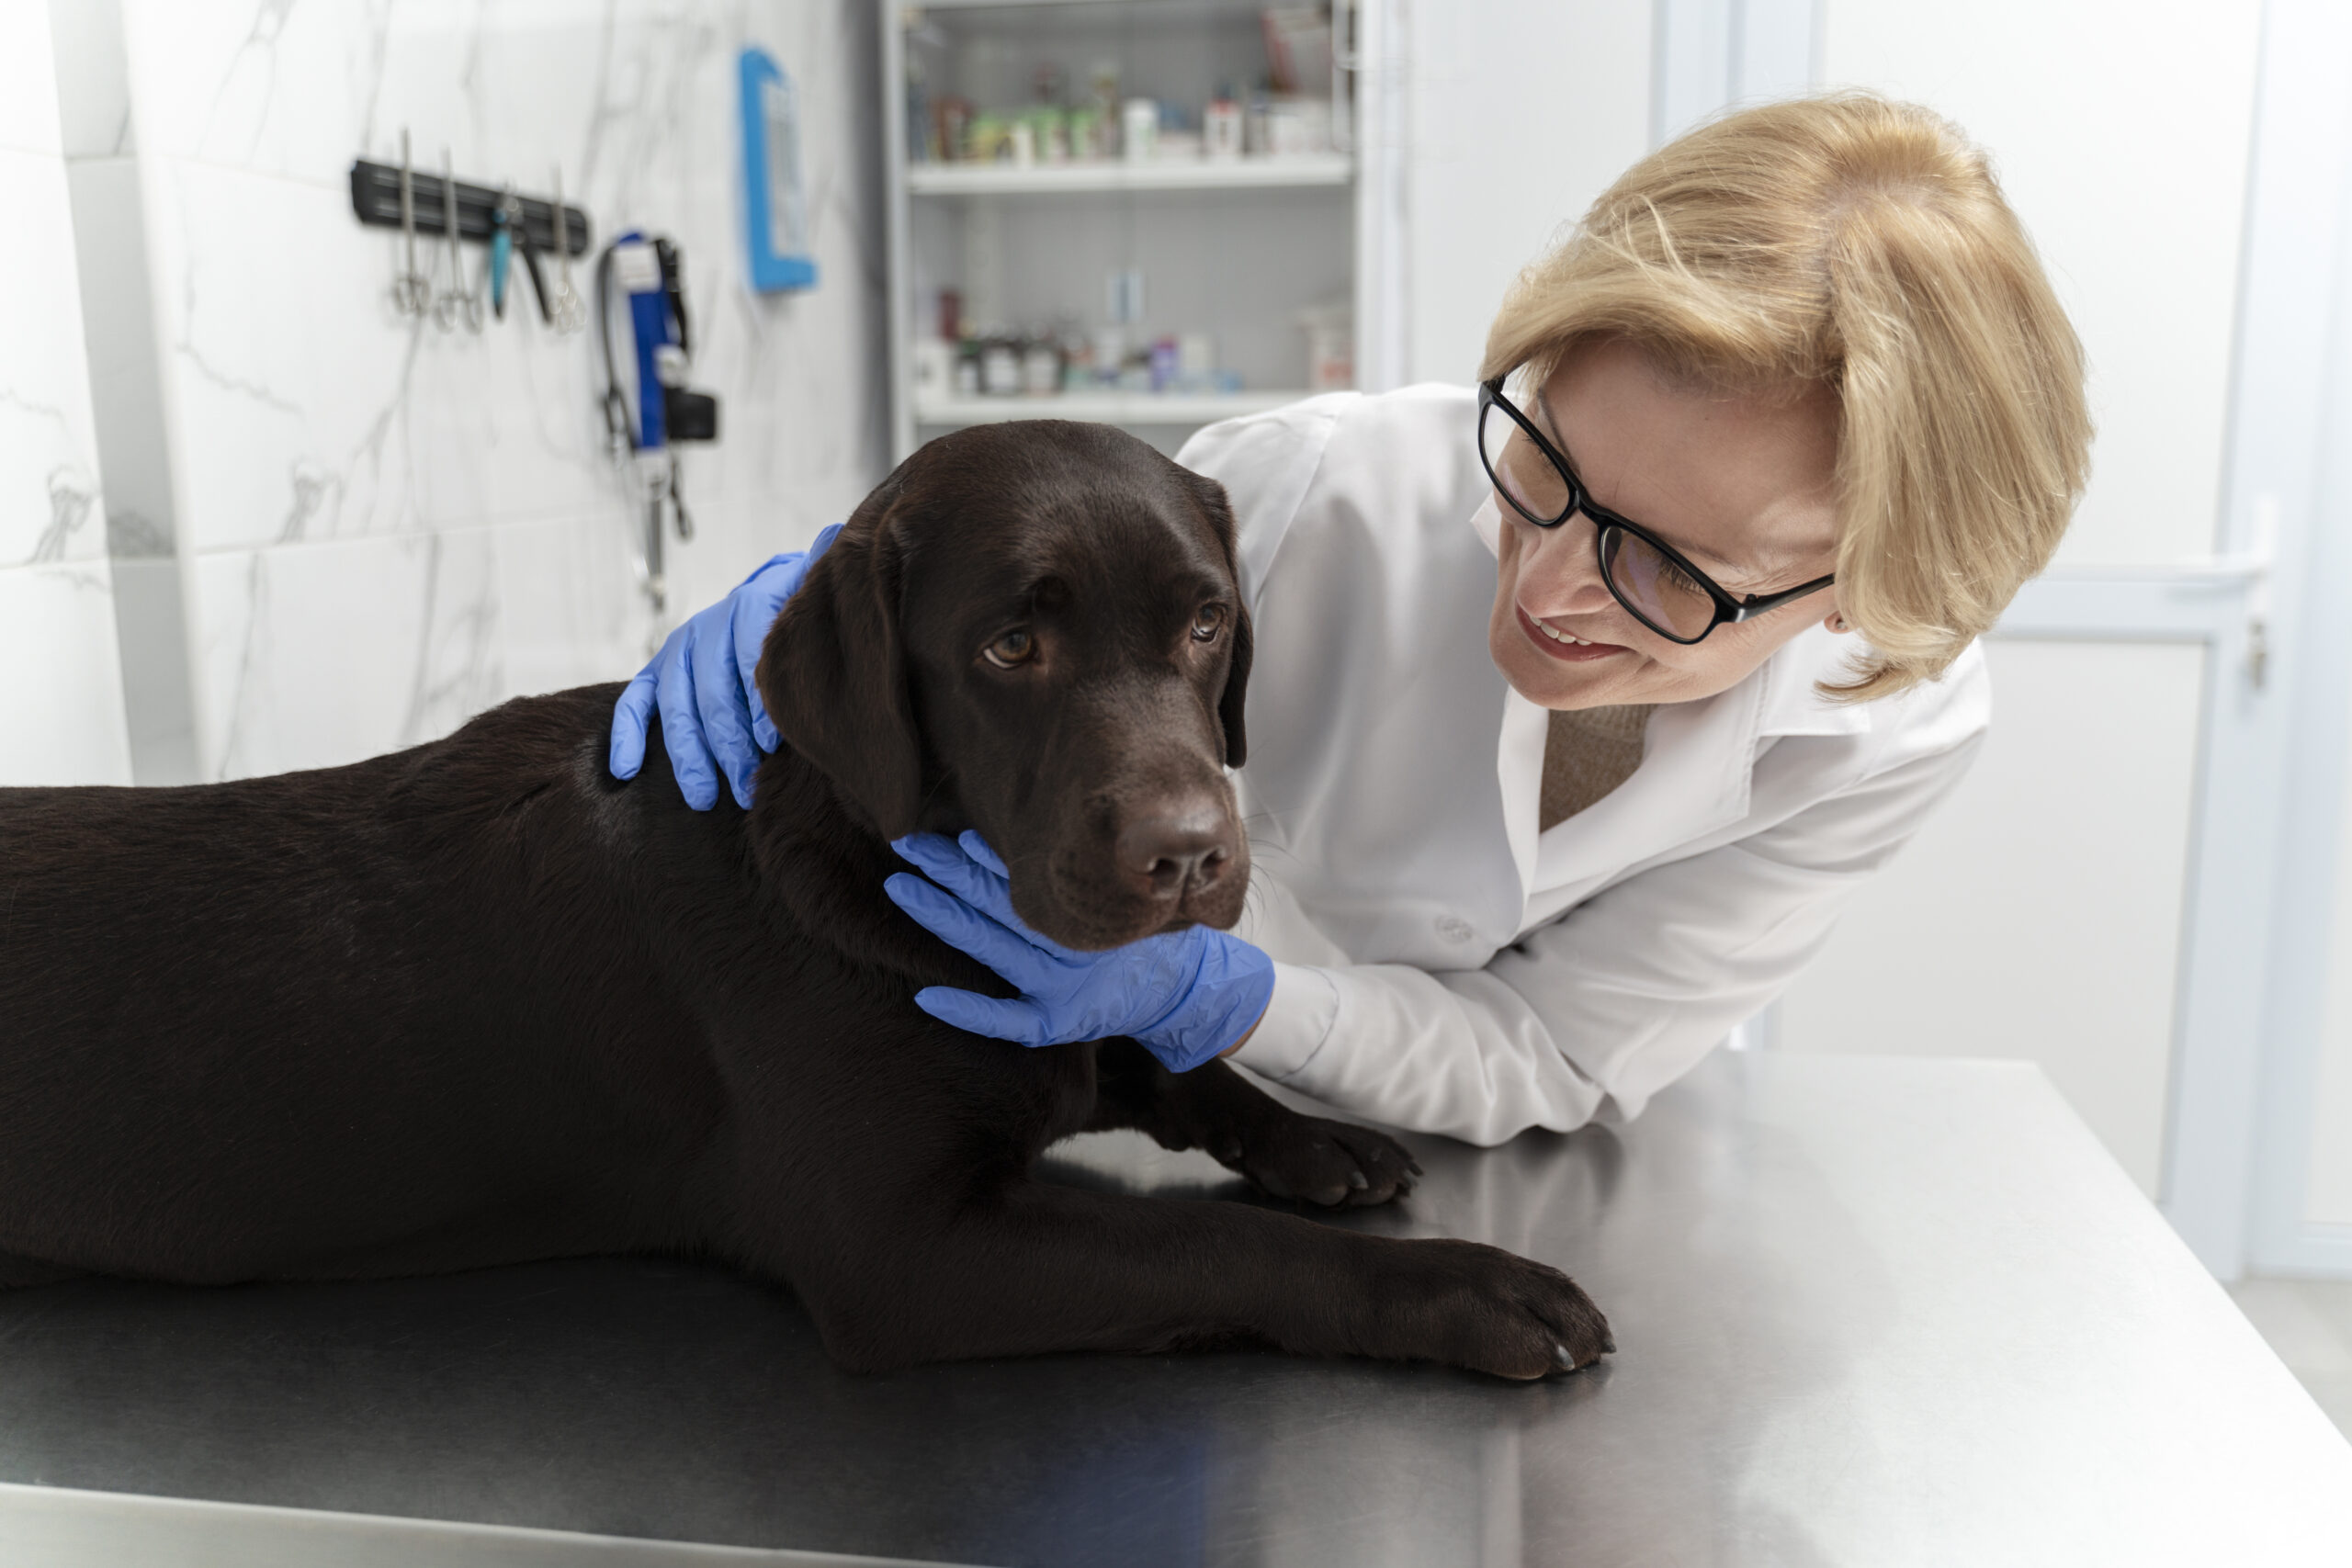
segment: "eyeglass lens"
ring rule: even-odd
[[[1600,526],[1600,563],[1604,580],[1623,606],[1661,634],[1677,639],[1697,639],[1715,624],[1716,604],[1712,595],[1676,563],[1641,537],[1614,525]],[[1505,498],[1545,526],[1562,520],[1573,499],[1568,483],[1558,468],[1503,408],[1490,403],[1481,418],[1480,442],[1487,470]]]

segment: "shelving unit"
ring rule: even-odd
[[[1340,302],[1352,309],[1358,385],[1381,385],[1379,346],[1398,339],[1382,259],[1396,253],[1394,105],[1381,93],[1388,0],[1336,0],[1333,151],[1223,158],[971,163],[924,160],[910,97],[910,60],[919,61],[930,95],[956,94],[982,113],[1020,110],[1041,65],[1080,90],[1102,64],[1115,67],[1124,93],[1195,109],[1221,85],[1254,89],[1267,60],[1258,0],[932,0],[928,5],[878,6],[885,128],[892,446],[897,457],[949,428],[1020,418],[1070,418],[1120,424],[1171,452],[1198,425],[1309,396],[1306,311]],[[967,328],[1096,338],[1111,317],[1111,276],[1142,274],[1141,320],[1120,322],[1133,343],[1189,334],[1208,338],[1226,392],[1192,383],[1157,392],[1097,384],[1050,394],[991,396],[915,387],[915,343],[933,331],[940,288],[959,293]]]
[[[1197,426],[1219,420],[1278,408],[1312,395],[1303,388],[1230,393],[1124,392],[1114,390],[1020,396],[918,398],[914,406],[917,424],[944,428],[1031,418],[1071,419],[1134,426]]]
[[[1033,165],[929,164],[912,165],[907,172],[908,191],[913,196],[931,197],[1341,186],[1354,179],[1355,162],[1349,154],[1325,153],[1219,161],[1205,159],[1132,164],[1110,162]]]

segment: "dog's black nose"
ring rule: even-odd
[[[1114,851],[1123,872],[1144,882],[1154,897],[1180,897],[1204,891],[1220,878],[1237,852],[1236,829],[1229,814],[1214,802],[1200,802],[1143,815],[1129,820],[1118,834]]]

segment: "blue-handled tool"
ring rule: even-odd
[[[492,231],[490,258],[490,287],[492,315],[499,320],[503,320],[514,241],[508,208],[511,191],[494,208],[492,214]]]

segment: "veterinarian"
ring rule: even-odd
[[[1023,990],[1019,1003],[925,992],[929,1010],[1028,1043],[1135,1032],[1179,1066],[1222,1049],[1261,1076],[1378,1121],[1492,1145],[1524,1130],[1630,1117],[1785,987],[1821,948],[1838,913],[1963,776],[1989,721],[1988,676],[1975,641],[2052,554],[2085,483],[2090,434],[2080,345],[1981,152],[1928,111],[1864,95],[1759,107],[1705,125],[1634,165],[1507,295],[1490,330],[1480,388],[1331,395],[1201,430],[1179,459],[1227,487],[1255,640],[1248,764],[1235,778],[1255,864],[1250,912],[1233,935],[1196,931],[1091,955],[1025,939],[978,844],[913,846],[968,902],[906,908]],[[782,557],[674,635],[616,711],[613,771],[634,775],[655,706],[680,784],[707,808],[724,777],[746,805],[758,749],[776,743],[749,680],[759,640],[807,562]]]

